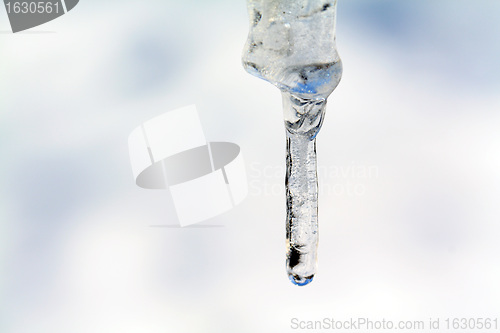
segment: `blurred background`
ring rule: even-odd
[[[491,0],[405,0],[340,0],[338,6],[337,43],[344,65],[344,78],[329,100],[325,123],[318,137],[320,246],[318,274],[310,285],[300,288],[289,283],[285,271],[285,204],[284,181],[285,143],[279,90],[243,72],[240,59],[248,28],[245,0],[122,1],[82,0],[76,8],[61,18],[22,33],[12,34],[5,10],[0,15],[0,333],[187,332],[290,332],[292,317],[300,320],[347,319],[361,316],[377,320],[425,320],[440,317],[496,317],[500,311],[500,223],[500,64],[500,2]],[[248,173],[250,196],[236,209],[191,228],[176,228],[177,220],[169,192],[142,189],[135,186],[129,162],[127,142],[129,133],[142,122],[163,113],[195,102],[208,140],[235,142],[241,146]]]

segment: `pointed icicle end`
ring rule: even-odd
[[[313,281],[314,276],[304,277],[302,277],[291,274],[290,276],[289,274],[289,278],[292,283],[298,286],[304,286],[308,284]]]

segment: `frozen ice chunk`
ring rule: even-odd
[[[336,49],[335,31],[336,17],[336,0],[304,0],[300,1],[280,0],[248,0],[248,9],[250,17],[250,30],[243,56],[243,63],[246,70],[250,73],[272,83],[282,90],[299,96],[312,98],[321,97],[326,98],[336,87],[340,81],[342,70],[342,65]]]

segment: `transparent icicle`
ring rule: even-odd
[[[316,271],[318,236],[318,186],[316,168],[316,137],[321,127],[325,111],[327,98],[337,86],[341,78],[342,64],[336,49],[335,32],[337,0],[247,0],[250,19],[250,30],[243,56],[243,65],[248,72],[273,84],[282,91],[284,116],[287,141],[287,167],[286,175],[287,215],[286,233],[287,239],[287,270],[290,280],[297,285],[306,285],[311,281]]]

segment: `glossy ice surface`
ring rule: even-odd
[[[248,0],[248,8],[250,19],[250,30],[243,58],[244,67],[249,73],[262,78],[272,83],[282,90],[305,97],[316,98],[326,98],[333,91],[340,81],[342,67],[336,48],[335,32],[336,16],[336,0],[304,0],[300,1],[286,0]]]
[[[247,0],[250,19],[250,31],[243,55],[243,65],[248,72],[273,84],[282,91],[284,116],[287,139],[287,167],[286,171],[287,221],[286,228],[287,272],[291,281],[296,285],[303,286],[311,282],[316,271],[318,236],[318,225],[317,212],[318,190],[316,166],[316,138],[323,121],[327,98],[336,87],[341,79],[342,65],[336,49],[335,33],[336,13],[336,0],[287,1],[283,0]]]

